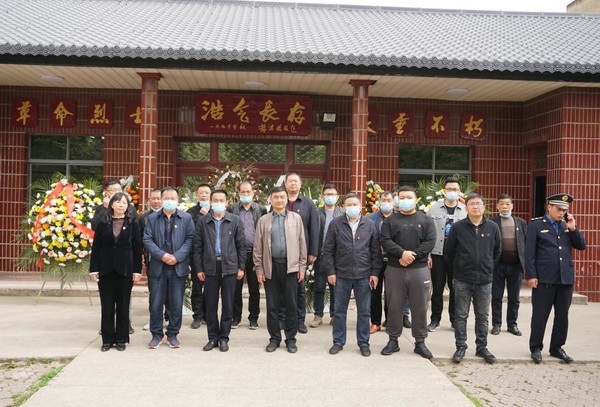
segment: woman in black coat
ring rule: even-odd
[[[142,261],[142,251],[140,231],[138,222],[130,217],[127,212],[129,205],[128,197],[122,193],[116,193],[111,199],[104,217],[97,226],[93,242],[90,264],[90,278],[98,282],[101,304],[101,320],[102,342],[101,352],[108,351],[112,345],[116,344],[117,350],[121,351],[125,350],[125,343],[129,343],[129,307],[133,283],[138,281],[141,277]]]

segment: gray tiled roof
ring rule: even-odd
[[[258,61],[291,64],[320,64],[386,68],[436,68],[474,71],[600,74],[600,15],[489,12],[437,10],[309,4],[197,0],[162,1],[148,0],[115,1],[103,0],[1,0],[0,5],[0,56],[62,56],[185,60],[204,62],[232,61],[245,62]]]

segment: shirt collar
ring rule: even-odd
[[[273,216],[276,217],[286,217],[287,213],[287,209],[283,211],[282,214],[278,214],[274,209],[273,211]]]

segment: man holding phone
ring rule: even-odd
[[[326,272],[329,284],[334,285],[334,301],[333,345],[329,350],[330,354],[335,355],[341,351],[346,341],[346,331],[347,311],[352,290],[354,293],[358,313],[356,332],[358,345],[362,356],[367,357],[371,354],[369,343],[370,335],[369,325],[370,315],[371,289],[377,287],[382,261],[382,257],[378,234],[375,225],[372,220],[361,215],[362,211],[360,200],[357,194],[349,193],[344,196],[342,203],[345,210],[345,216],[341,216],[332,220],[329,226],[323,249],[323,268]]]

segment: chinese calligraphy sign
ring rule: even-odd
[[[38,116],[38,104],[37,100],[29,99],[16,99],[18,100],[13,100],[11,112],[12,112],[11,117],[12,116],[11,120],[12,124],[16,127],[33,127],[37,126]]]
[[[369,108],[368,117],[367,130],[367,134],[370,136],[375,136],[378,134],[379,130],[379,113],[377,110]]]
[[[74,127],[76,124],[76,114],[77,112],[76,107],[76,103],[74,100],[66,99],[55,99],[50,104],[50,126],[55,127],[63,128]]]
[[[437,138],[444,139],[448,137],[450,126],[450,115],[446,113],[440,112],[426,112],[425,129],[425,136],[429,138]]]
[[[125,128],[133,130],[138,130],[142,122],[141,101],[127,101],[125,108]]]
[[[469,140],[482,141],[485,137],[485,124],[486,124],[484,115],[472,113],[462,114],[460,134],[461,138]]]
[[[411,111],[403,110],[393,110],[389,112],[388,123],[388,132],[390,137],[394,137],[405,138],[413,136],[413,115]]]
[[[90,128],[111,128],[113,125],[113,105],[111,101],[90,101],[88,104],[87,114],[87,118],[88,124]]]

